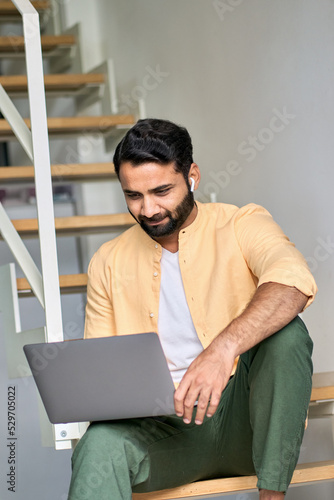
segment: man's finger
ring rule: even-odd
[[[197,405],[197,409],[196,413],[195,422],[197,425],[201,425],[204,419],[210,399],[210,391],[206,392],[202,391],[199,396]]]
[[[183,417],[183,421],[187,424],[191,422],[193,413],[194,407],[199,395],[199,390],[195,390],[190,387],[184,399],[183,408],[184,406]]]
[[[183,416],[184,412],[184,400],[186,396],[187,392],[189,388],[189,384],[188,384],[182,380],[180,384],[176,390],[174,394],[174,403],[175,411],[176,415],[180,417]]]
[[[212,392],[211,398],[209,406],[206,413],[208,417],[209,417],[213,416],[217,409],[220,401],[221,395],[221,393]]]

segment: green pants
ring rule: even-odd
[[[184,424],[182,418],[175,416],[123,420],[92,423],[74,451],[72,459],[73,469],[69,500],[131,500],[132,491],[141,492],[169,488],[201,479],[256,474],[258,478],[258,488],[286,492],[298,459],[311,391],[312,364],[311,360],[312,342],[302,321],[298,316],[289,325],[245,353],[240,358],[236,372],[224,391],[218,409],[213,417],[205,419],[202,425]]]

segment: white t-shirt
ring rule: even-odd
[[[158,325],[158,330],[160,339],[167,361],[174,382],[180,382],[184,374],[191,363],[203,350],[203,346],[199,340],[192,320],[186,299],[180,269],[178,257],[178,252],[172,253],[163,248],[161,260],[161,278],[159,308]]]

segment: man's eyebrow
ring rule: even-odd
[[[168,184],[161,185],[149,190],[148,192],[150,193],[154,193],[160,191],[168,189],[174,186],[174,184],[170,184],[172,183]],[[123,192],[127,194],[142,194],[139,192],[134,190],[128,189],[124,189]]]
[[[123,189],[123,192],[127,194],[141,194],[138,192],[133,190],[127,189]]]
[[[174,186],[174,184],[170,183],[171,184],[167,184],[159,186],[153,189],[149,190],[149,192],[154,192],[164,190],[170,188]]]

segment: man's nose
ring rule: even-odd
[[[155,197],[144,197],[142,201],[141,214],[143,216],[150,218],[159,213],[160,209],[157,204],[154,198]]]

